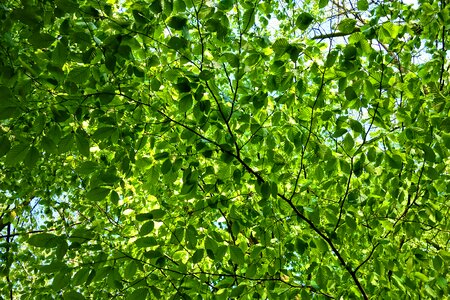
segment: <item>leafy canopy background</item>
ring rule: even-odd
[[[134,299],[269,298],[274,299],[373,298],[386,299],[417,298],[445,298],[449,293],[449,157],[450,139],[448,51],[450,18],[448,1],[419,1],[410,5],[399,1],[247,1],[169,0],[137,1],[7,0],[0,3],[0,79],[0,162],[1,296],[12,299],[91,299],[119,298]]]

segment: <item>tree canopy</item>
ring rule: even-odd
[[[449,297],[450,228],[449,203],[450,96],[449,85],[450,1],[304,0],[267,1],[199,0],[7,0],[0,3],[0,297],[4,299],[270,299],[426,299]]]

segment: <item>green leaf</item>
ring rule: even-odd
[[[414,272],[414,276],[421,280],[421,281],[428,282],[429,279],[428,278],[426,275],[420,272]]]
[[[338,30],[343,33],[348,34],[353,32],[355,28],[357,21],[354,19],[346,18],[348,19],[343,19],[337,26]]]
[[[248,66],[250,67],[254,65],[260,60],[261,56],[260,54],[256,53],[252,53],[245,59],[244,63]]]
[[[314,18],[311,14],[303,12],[297,17],[296,21],[296,25],[299,29],[304,30],[305,30],[313,23],[314,19]]]
[[[125,269],[124,274],[125,279],[131,280],[133,278],[137,271],[138,266],[136,262],[137,261],[131,260],[133,261],[130,261]]]
[[[395,154],[391,156],[387,154],[386,156],[387,158],[388,163],[392,168],[397,169],[401,169],[402,165],[402,159],[400,155]]]
[[[244,254],[240,247],[234,246],[229,246],[230,254],[230,255],[232,262],[238,265],[242,265],[245,263]]]
[[[18,105],[17,104],[14,99],[14,97],[11,91],[8,87],[1,85],[0,86],[0,107],[3,108],[11,107],[15,107]]]
[[[245,11],[242,20],[242,32],[246,32],[254,25],[255,21],[256,8],[255,7],[251,7]]]
[[[139,238],[135,241],[135,245],[138,247],[149,247],[156,246],[158,243],[154,237],[141,237],[143,238]]]
[[[80,83],[79,84],[83,83],[88,80],[90,76],[90,72],[88,67],[74,67],[69,73],[67,79],[76,83]]]
[[[89,268],[81,268],[73,276],[71,281],[74,286],[76,286],[84,284],[88,278],[90,270]]]
[[[187,40],[186,40],[183,38],[175,37],[171,37],[167,44],[168,44],[169,47],[175,50],[179,50],[184,48],[187,47]]]
[[[110,192],[110,189],[104,188],[93,188],[86,194],[86,198],[92,201],[100,201],[106,198]]]
[[[199,75],[199,78],[205,81],[206,81],[214,77],[214,73],[212,71],[206,70],[202,70]]]
[[[77,11],[79,7],[76,1],[68,0],[56,0],[55,2],[58,8],[65,12],[69,13],[73,13]]]
[[[269,182],[263,182],[261,186],[261,194],[264,199],[268,199],[270,197],[271,193],[271,186]]]
[[[187,94],[180,99],[179,104],[179,111],[183,113],[186,112],[192,107],[193,103],[193,99],[191,94]]]
[[[308,247],[308,243],[306,243],[303,239],[299,238],[296,238],[295,240],[295,244],[296,250],[299,254],[303,254]]]
[[[76,169],[76,172],[81,175],[87,175],[92,173],[98,169],[98,164],[92,161],[84,161],[86,162],[82,162]]]
[[[116,71],[115,70],[116,64],[116,57],[114,55],[106,54],[105,57],[105,65],[108,70],[112,72]],[[82,80],[81,78],[80,80]]]
[[[62,154],[67,152],[72,149],[73,141],[74,136],[72,135],[74,134],[70,133],[69,134],[63,137],[60,141],[58,145],[58,148],[59,154]]]
[[[247,286],[242,284],[232,289],[230,296],[230,298],[240,298],[240,297],[245,291],[246,287]]]
[[[441,123],[439,129],[447,133],[450,133],[450,117],[447,117],[443,119]]]
[[[52,107],[52,112],[54,120],[59,123],[62,122],[66,121],[70,116],[66,109],[58,109],[54,107]]]
[[[52,283],[52,286],[53,290],[58,291],[64,288],[68,285],[70,281],[70,277],[67,276],[65,272],[61,271],[54,276]]]
[[[357,53],[356,47],[352,45],[347,45],[344,49],[344,56],[345,60],[349,61],[354,60],[356,59]]]
[[[22,144],[18,144],[12,147],[7,154],[5,160],[5,164],[8,166],[13,166],[23,161],[26,156],[28,152],[29,146],[23,143]]]
[[[203,259],[204,253],[204,249],[197,249],[194,253],[192,257],[192,261],[194,264],[198,263]]]
[[[53,248],[58,246],[60,239],[60,237],[53,234],[47,233],[40,233],[38,234],[33,235],[28,239],[27,243],[31,245],[36,247],[47,248]]]
[[[156,209],[149,212],[150,213],[145,213],[137,214],[136,216],[136,220],[141,221],[151,220],[153,219],[157,220],[162,218],[165,214],[166,213],[164,210],[160,209]]]
[[[86,298],[83,295],[78,292],[74,291],[66,291],[62,294],[64,300],[83,300]]]
[[[187,18],[186,18],[182,16],[171,16],[167,22],[168,26],[176,30],[183,30],[187,25]]]
[[[257,272],[257,265],[253,263],[249,265],[246,271],[246,276],[250,278],[251,278],[255,276]]]
[[[172,167],[172,164],[170,158],[169,158],[165,160],[161,166],[161,171],[164,175],[165,174],[169,173]]]
[[[433,162],[436,160],[436,156],[432,148],[429,146],[425,144],[420,144],[420,148],[424,151],[424,157],[426,161]]]
[[[0,136],[0,157],[4,156],[11,148],[11,144],[7,136],[5,134],[4,136]]]
[[[348,152],[352,150],[355,144],[354,141],[353,137],[348,133],[347,133],[344,138],[343,142],[344,150]]]
[[[126,299],[129,300],[143,299],[147,299],[148,293],[148,289],[146,288],[137,288],[139,289],[135,289],[132,293],[128,295]]]
[[[154,223],[153,221],[149,221],[145,223],[141,226],[139,233],[142,236],[144,236],[150,233],[154,228]]]
[[[228,11],[232,8],[234,4],[234,0],[220,0],[219,3],[218,7],[219,9],[224,11]]]
[[[52,63],[57,66],[62,67],[67,60],[69,51],[68,50],[67,46],[62,44],[61,42],[58,42],[55,48],[52,53]]]
[[[63,262],[59,261],[54,261],[47,265],[43,265],[39,266],[39,271],[46,274],[54,273],[67,269],[67,265]]]
[[[37,147],[32,146],[28,151],[23,161],[23,162],[26,167],[31,169],[32,168],[35,166],[41,155],[37,149],[35,148]]]
[[[327,67],[332,67],[335,63],[339,53],[337,50],[332,50],[327,56],[326,62],[325,65]]]
[[[353,88],[354,87],[348,86],[345,90],[345,96],[348,101],[350,101],[356,99],[357,99],[358,96],[357,95]]]
[[[49,137],[48,136],[44,136],[41,141],[41,145],[43,149],[46,153],[51,153],[55,154],[58,152],[56,143]]]
[[[116,132],[117,128],[112,126],[103,126],[105,127],[100,127],[93,133],[92,138],[98,140],[107,139],[109,138]]]
[[[364,133],[364,131],[363,127],[361,123],[355,120],[351,119],[350,122],[350,126],[352,130],[358,133]]]
[[[319,0],[319,8],[321,9],[327,6],[329,1],[330,0]]]
[[[55,37],[52,36],[52,35],[45,33],[34,33],[36,34],[32,34],[30,38],[28,39],[29,41],[34,47],[39,48],[47,48],[55,41]]]
[[[357,8],[362,11],[366,11],[369,7],[369,4],[367,0],[358,0],[357,3]]]
[[[218,298],[266,299],[363,298],[362,292],[379,299],[427,298],[439,299],[448,294],[448,234],[444,231],[450,217],[447,211],[450,125],[447,63],[440,72],[449,36],[441,33],[450,21],[447,7],[436,1],[420,1],[418,9],[407,2],[355,0],[344,13],[330,1],[150,0],[146,1],[4,0],[0,6],[0,51],[3,55],[0,70],[0,236],[0,278],[10,276],[15,297],[47,299],[80,298],[181,299]],[[0,299],[10,298],[8,283],[0,279]],[[357,272],[358,283],[353,273],[363,261],[365,266]]]
[[[86,157],[89,157],[90,153],[90,147],[88,139],[87,139],[81,134],[76,134],[76,141],[77,147],[80,153],[81,154]]]
[[[280,38],[276,40],[272,46],[273,51],[278,55],[281,55],[285,53],[289,45],[288,40],[284,38]]]

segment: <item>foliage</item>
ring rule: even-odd
[[[449,295],[449,163],[450,136],[448,55],[450,7],[446,0],[406,4],[401,1],[320,1],[98,0],[8,0],[0,4],[1,81],[0,90],[1,297],[13,299],[106,299],[116,297],[127,299],[222,299],[237,298],[285,299],[362,298],[366,299],[443,298]]]

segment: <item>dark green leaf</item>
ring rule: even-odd
[[[75,2],[77,1],[67,0],[56,0],[55,2],[58,8],[68,13],[72,13],[76,12],[78,8],[79,8],[77,3]]]
[[[180,99],[179,104],[179,108],[180,112],[186,112],[192,107],[193,103],[192,95],[191,94],[187,94]]]
[[[303,12],[297,17],[296,22],[297,27],[302,30],[306,30],[313,22],[314,21],[314,17],[311,14]]]
[[[5,164],[9,166],[13,166],[23,161],[27,154],[29,149],[28,145],[24,144],[17,144],[10,149],[6,156],[5,160]]]
[[[126,299],[129,300],[143,299],[147,299],[148,293],[148,289],[146,288],[137,288],[139,289],[135,289],[132,293],[128,295]]]
[[[97,129],[92,136],[93,139],[99,140],[103,139],[107,139],[110,137],[116,132],[117,128],[112,126],[105,126]]]
[[[86,137],[85,137],[81,134],[76,134],[76,141],[77,147],[80,153],[81,154],[86,157],[89,157],[90,153],[90,147],[89,142]]]
[[[185,39],[177,37],[171,37],[169,41],[168,42],[168,46],[173,49],[175,50],[179,50],[184,48],[187,47],[187,42]]]
[[[350,101],[356,99],[358,97],[356,93],[353,88],[354,87],[348,86],[345,90],[345,96],[348,101]]]
[[[52,63],[57,66],[62,67],[67,60],[68,56],[68,51],[69,53],[67,46],[64,45],[60,42],[58,42],[55,48],[52,53]]]
[[[231,246],[229,247],[230,253],[230,255],[232,262],[238,265],[242,265],[245,263],[243,251],[239,247],[235,246]]]
[[[262,183],[261,187],[261,191],[262,197],[266,199],[270,197],[271,193],[271,187],[269,182],[266,182]]]
[[[334,64],[338,56],[339,52],[336,50],[332,50],[327,56],[326,62],[325,65],[327,67],[332,67]]]
[[[37,147],[32,146],[28,151],[23,161],[23,162],[26,167],[31,169],[32,168],[35,166],[41,155],[37,149],[35,148]]]
[[[0,136],[0,157],[4,156],[10,150],[11,146],[11,144],[7,136],[5,134],[4,136]]]
[[[83,300],[86,298],[83,295],[78,292],[74,291],[67,291],[62,294],[64,300]]]
[[[126,279],[130,279],[129,280],[133,278],[137,271],[137,263],[134,261],[130,261],[126,268],[125,269],[124,275]]]
[[[86,194],[86,198],[92,201],[100,201],[107,197],[110,191],[110,189],[104,188],[96,188],[92,189]]]
[[[68,80],[72,81],[76,83],[82,83],[88,80],[90,75],[90,72],[88,67],[76,67],[69,72],[68,76]]]
[[[138,247],[150,247],[155,246],[158,244],[155,238],[153,237],[141,237],[143,238],[139,238],[135,241],[135,245]]]
[[[141,226],[139,233],[142,236],[144,236],[150,233],[154,228],[154,223],[153,221],[149,221],[145,223]]]
[[[52,153],[56,154],[58,152],[56,143],[49,137],[48,136],[44,136],[41,141],[41,145],[43,149],[46,153]]]
[[[71,278],[67,276],[65,272],[61,271],[57,273],[53,279],[52,284],[52,286],[53,290],[58,291],[64,288],[69,284],[70,279]]]
[[[204,253],[204,249],[197,249],[194,253],[192,257],[192,261],[194,264],[198,263],[203,259]]]
[[[429,146],[425,144],[421,144],[420,146],[421,148],[424,152],[424,157],[426,161],[433,162],[436,160],[436,156],[432,148]]]
[[[234,4],[234,0],[220,0],[219,3],[218,8],[221,10],[228,11],[232,8]]]
[[[171,16],[167,22],[168,26],[176,30],[182,30],[187,24],[187,20],[185,17],[181,16]]]
[[[48,48],[55,40],[55,39],[52,35],[45,33],[34,33],[29,39],[29,41],[34,47],[39,48]]]
[[[38,234],[33,235],[28,239],[27,243],[31,245],[36,247],[47,248],[52,248],[57,247],[60,241],[60,237],[53,234],[47,233],[40,233]]]

